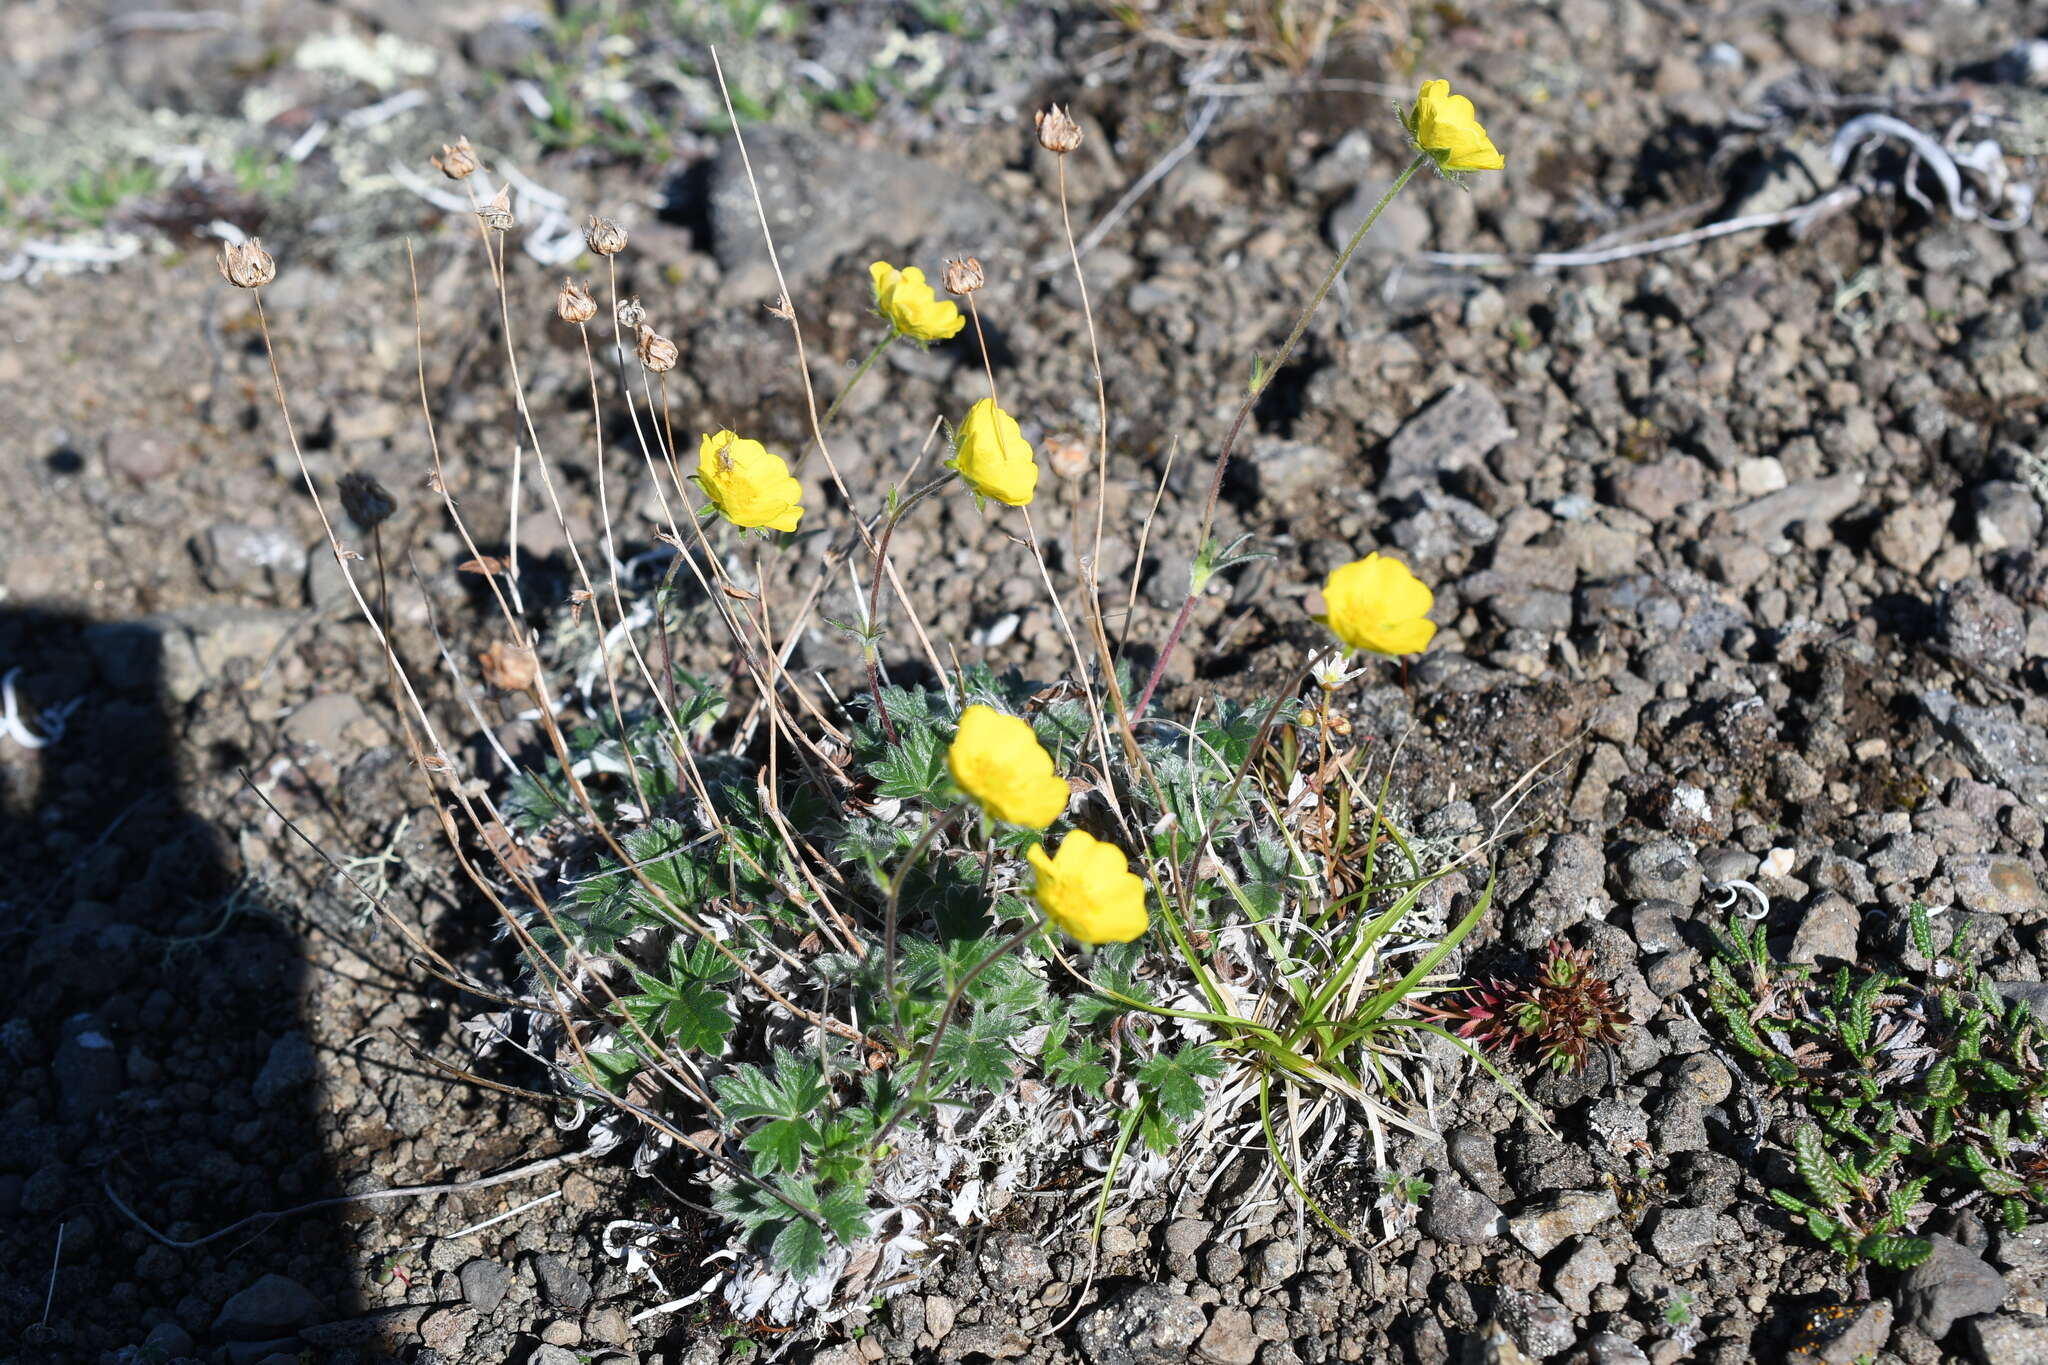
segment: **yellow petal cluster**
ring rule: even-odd
[[[878,309],[899,334],[923,342],[951,339],[961,331],[966,321],[956,303],[938,300],[920,268],[914,266],[898,270],[885,261],[875,261],[870,268]]]
[[[1041,746],[1028,722],[977,703],[962,713],[958,733],[947,753],[948,768],[955,782],[989,815],[1004,822],[1044,830],[1065,810],[1071,793],[1067,783],[1056,772],[1051,755]]]
[[[787,532],[796,530],[803,513],[801,487],[782,458],[767,451],[759,441],[742,438],[728,429],[702,437],[697,475],[698,481],[719,512],[737,526],[750,529],[767,528]]]
[[[978,495],[1011,506],[1023,506],[1031,502],[1040,473],[1032,445],[1022,437],[1018,421],[988,398],[976,402],[958,428],[955,458],[950,463],[967,481]]]
[[[1375,553],[1337,568],[1329,575],[1322,590],[1326,614],[1315,619],[1324,622],[1347,646],[1389,656],[1412,654],[1425,650],[1437,628],[1426,616],[1433,606],[1433,592],[1399,562]]]
[[[1036,873],[1033,899],[1061,929],[1083,944],[1127,942],[1142,936],[1148,925],[1145,882],[1130,871],[1124,852],[1115,845],[1099,841],[1084,831],[1076,830],[1064,837],[1056,856],[1047,856],[1043,845],[1033,845],[1027,855]]]
[[[1422,85],[1414,106],[1403,117],[1404,124],[1416,148],[1432,157],[1441,172],[1461,172],[1503,169],[1505,160],[1476,118],[1474,106],[1466,96],[1451,94],[1447,80],[1429,80]]]

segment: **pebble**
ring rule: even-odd
[[[2048,1317],[2036,1314],[2000,1314],[1972,1318],[1964,1323],[1965,1338],[1982,1365],[2005,1365],[2048,1360]]]
[[[1899,1286],[1899,1307],[1902,1320],[1936,1341],[1947,1335],[1956,1320],[1994,1311],[2002,1305],[2007,1289],[2005,1278],[1985,1262],[1977,1252],[1939,1233],[1928,1236],[1934,1250],[1927,1260],[1905,1272]]]
[[[1665,839],[1631,847],[1622,857],[1618,870],[1619,882],[1617,890],[1621,898],[1634,901],[1667,900],[1681,907],[1690,907],[1698,901],[1702,892],[1704,877],[1698,862],[1687,847],[1675,840]]]
[[[273,1273],[264,1275],[248,1287],[228,1299],[214,1319],[211,1329],[215,1335],[243,1341],[274,1336],[279,1332],[294,1330],[317,1321],[320,1315],[319,1299],[296,1281]]]
[[[1423,1208],[1421,1226],[1425,1235],[1438,1241],[1461,1245],[1480,1245],[1498,1236],[1506,1228],[1501,1208],[1488,1196],[1454,1179],[1440,1177],[1435,1180]]]
[[[1580,1345],[1585,1354],[1586,1365],[1649,1365],[1649,1359],[1640,1348],[1626,1338],[1613,1333],[1603,1332],[1590,1335]]]
[[[991,1286],[1008,1297],[1019,1299],[1033,1297],[1050,1280],[1052,1272],[1046,1252],[1035,1237],[1020,1231],[991,1237],[984,1245],[980,1257],[980,1268]]]
[[[294,1031],[283,1035],[272,1044],[264,1065],[252,1085],[252,1096],[258,1105],[267,1108],[279,1103],[313,1080],[316,1073],[315,1056],[311,1044],[303,1033]]]
[[[593,1292],[588,1280],[552,1253],[536,1252],[530,1256],[530,1263],[542,1292],[549,1304],[558,1308],[580,1313],[590,1302]]]
[[[2045,907],[2042,890],[2031,867],[2022,859],[2006,855],[1971,853],[1949,854],[1941,863],[1942,873],[1953,884],[1958,901],[1970,911],[2006,915],[2020,915],[2032,913]]]
[[[1820,965],[1825,969],[1856,962],[1861,919],[1855,907],[1846,896],[1834,890],[1823,890],[1814,895],[1803,913],[1788,955],[1789,962]]]
[[[1256,1358],[1259,1342],[1253,1330],[1250,1314],[1242,1308],[1225,1306],[1218,1309],[1197,1343],[1195,1350],[1197,1358],[1218,1365],[1251,1365]]]
[[[1464,380],[1453,386],[1406,421],[1387,444],[1387,470],[1377,489],[1382,499],[1397,499],[1436,485],[1443,474],[1472,465],[1516,434],[1503,405],[1489,388],[1475,380]]]
[[[1710,1106],[1719,1105],[1727,1099],[1733,1088],[1733,1079],[1727,1067],[1710,1053],[1694,1053],[1679,1066],[1675,1080],[1688,1093],[1694,1096],[1703,1105]]]
[[[1252,1254],[1251,1260],[1253,1283],[1263,1286],[1277,1286],[1291,1279],[1299,1270],[1299,1250],[1288,1238],[1275,1238],[1262,1243]]]
[[[1534,1256],[1543,1257],[1572,1237],[1589,1233],[1618,1216],[1618,1203],[1612,1190],[1568,1191],[1556,1195],[1541,1205],[1510,1217],[1507,1222],[1510,1235]]]
[[[1549,1295],[1511,1289],[1502,1291],[1497,1318],[1521,1348],[1538,1359],[1547,1359],[1569,1349],[1576,1339],[1571,1316],[1565,1305]]]
[[[1970,490],[1967,500],[1974,544],[1983,551],[2031,547],[2040,535],[2043,525],[2043,511],[2026,485],[2010,480],[1995,480],[1978,485]]]
[[[1964,662],[1994,669],[2010,669],[2019,663],[2024,653],[2027,632],[2025,618],[2018,606],[1977,578],[1968,578],[1956,584],[1941,596],[1936,619],[1936,639],[1948,652]]]
[[[1089,1313],[1080,1323],[1077,1334],[1081,1355],[1097,1365],[1182,1365],[1208,1325],[1201,1309],[1183,1293],[1159,1284],[1142,1284],[1119,1298]]]
[[[103,1024],[92,1014],[78,1014],[65,1021],[63,1038],[51,1061],[63,1114],[68,1118],[87,1119],[114,1103],[123,1083],[123,1068],[118,1049]]]
[[[1616,1259],[1603,1242],[1594,1238],[1581,1238],[1565,1261],[1551,1276],[1551,1288],[1559,1300],[1575,1314],[1583,1315],[1590,1311],[1592,1293],[1597,1289],[1614,1283],[1617,1267]]]
[[[428,1348],[450,1355],[457,1354],[466,1346],[477,1323],[478,1315],[475,1309],[464,1304],[436,1309],[421,1321],[419,1332],[421,1339]]]
[[[464,1301],[484,1315],[492,1313],[504,1299],[512,1284],[513,1272],[501,1263],[483,1258],[475,1258],[463,1265],[457,1275]]]
[[[1699,1207],[1665,1207],[1653,1213],[1648,1238],[1651,1250],[1667,1265],[1675,1268],[1694,1264],[1706,1255],[1717,1241],[1719,1216],[1712,1210]]]

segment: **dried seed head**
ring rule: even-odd
[[[646,314],[637,297],[622,300],[617,304],[616,313],[618,323],[628,330],[637,332],[645,322]]]
[[[222,277],[237,287],[253,289],[269,283],[275,278],[276,270],[274,258],[261,248],[259,239],[252,238],[244,244],[227,244],[217,262]]]
[[[566,278],[558,293],[557,306],[558,315],[563,321],[575,324],[584,324],[594,317],[597,305],[585,286]]]
[[[459,181],[467,178],[480,167],[467,136],[461,136],[454,145],[443,144],[441,156],[430,158],[430,163],[447,178]]]
[[[395,513],[396,505],[392,496],[373,476],[357,471],[351,471],[340,476],[337,482],[342,505],[349,518],[360,528],[367,531],[387,520]]]
[[[501,640],[495,642],[478,656],[480,671],[488,684],[503,691],[518,692],[532,690],[537,678],[537,662],[531,648]]]
[[[1078,480],[1088,472],[1090,465],[1090,451],[1084,440],[1071,436],[1059,436],[1047,440],[1044,448],[1047,462],[1058,477],[1070,480]]]
[[[678,348],[671,340],[655,332],[651,327],[643,325],[639,328],[638,355],[644,367],[653,373],[665,373],[675,367],[679,357]]]
[[[1039,141],[1042,147],[1057,154],[1064,155],[1077,149],[1082,143],[1082,130],[1066,111],[1057,104],[1035,113],[1035,121]]]
[[[502,233],[511,230],[516,221],[511,210],[509,186],[501,186],[492,199],[476,211],[485,228]]]
[[[970,257],[963,259],[954,259],[946,261],[942,279],[945,287],[950,293],[963,296],[974,293],[983,287],[985,280],[983,269],[977,258]]]
[[[613,256],[623,251],[627,244],[629,234],[616,222],[608,217],[590,216],[585,231],[586,244],[592,252],[602,256]]]

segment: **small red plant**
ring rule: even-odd
[[[1542,1062],[1561,1072],[1583,1069],[1592,1045],[1615,1043],[1632,1020],[1617,998],[1611,982],[1592,973],[1590,948],[1572,948],[1561,941],[1553,941],[1533,972],[1509,978],[1489,978],[1455,991],[1447,1004],[1423,1006],[1428,1016],[1453,1027],[1457,1035],[1489,1048],[1508,1050],[1522,1043],[1533,1047]]]

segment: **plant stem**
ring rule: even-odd
[[[1202,556],[1209,540],[1225,474],[1237,439],[1257,402],[1274,377],[1286,365],[1309,324],[1339,276],[1380,215],[1429,158],[1419,153],[1391,184],[1346,243],[1301,314],[1273,364],[1262,372],[1255,384],[1249,385],[1218,455],[1207,494],[1197,544],[1197,556]],[[1135,719],[1142,719],[1190,618],[1198,593],[1193,582],[1146,684],[1131,712]]]
[[[870,351],[830,404],[820,422],[820,428],[829,427],[845,399],[874,364],[900,335],[893,329]],[[807,448],[798,454],[796,462],[800,465]]]

